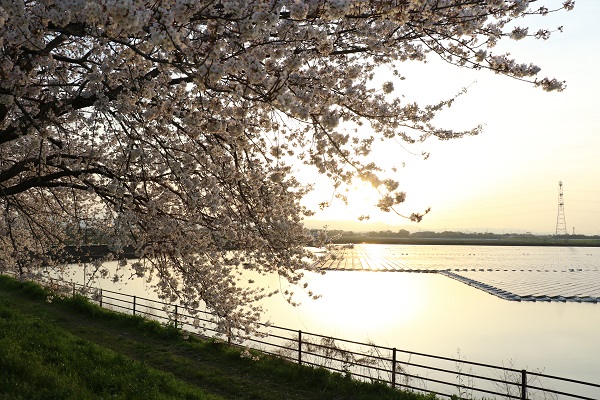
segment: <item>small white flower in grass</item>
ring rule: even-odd
[[[245,349],[241,352],[240,357],[243,358],[252,358],[252,354],[250,353],[248,349]]]

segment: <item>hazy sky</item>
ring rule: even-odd
[[[555,233],[558,205],[558,182],[563,181],[565,219],[568,231],[588,235],[600,233],[600,84],[600,29],[596,26],[600,16],[600,1],[580,0],[573,11],[530,19],[530,26],[552,28],[564,25],[564,33],[556,33],[547,41],[528,38],[518,42],[508,40],[493,53],[509,51],[521,62],[531,62],[541,67],[540,78],[547,76],[567,81],[567,89],[561,93],[547,93],[527,83],[483,71],[461,69],[433,60],[427,64],[401,64],[402,71],[407,79],[397,89],[396,93],[405,95],[407,100],[434,101],[450,97],[466,86],[470,90],[438,118],[439,126],[460,129],[470,128],[480,123],[485,125],[482,135],[449,141],[430,140],[417,145],[387,146],[376,153],[378,159],[405,165],[396,176],[408,196],[406,205],[399,210],[408,213],[432,206],[432,212],[418,225],[391,214],[380,213],[367,205],[376,198],[365,185],[350,196],[354,203],[347,207],[338,202],[315,216],[313,220],[355,220],[360,214],[369,214],[372,222],[380,222],[376,229],[404,227],[412,232],[420,230],[442,230]],[[423,151],[430,152],[430,159],[424,160],[419,155]],[[356,230],[372,226],[358,223],[352,228]],[[559,5],[563,1],[545,1],[546,5]],[[320,222],[306,222],[309,227],[319,226]]]

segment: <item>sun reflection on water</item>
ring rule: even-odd
[[[349,273],[341,271],[331,271],[323,275],[308,275],[308,289],[323,296],[317,300],[313,300],[302,294],[298,298],[301,302],[300,306],[293,308],[279,297],[267,300],[265,305],[271,315],[276,315],[279,323],[292,324],[296,326],[300,323],[306,329],[332,335],[337,333],[344,332],[345,337],[359,337],[363,340],[369,332],[381,332],[391,328],[408,327],[424,312],[432,299],[431,288],[426,279],[419,279],[419,276],[401,273],[381,273],[362,271]],[[283,315],[285,321],[280,320]]]

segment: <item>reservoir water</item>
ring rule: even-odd
[[[600,296],[600,248],[391,245],[358,245],[344,250],[346,255],[324,275],[312,274],[308,276],[309,289],[323,297],[312,301],[298,289],[301,305],[295,308],[277,295],[265,301],[265,318],[280,326],[357,341],[371,341],[379,345],[449,357],[461,357],[471,361],[507,366],[598,383],[600,378],[600,303],[593,302]],[[154,296],[142,279],[116,285],[107,279],[99,282],[101,287],[144,297]],[[287,289],[276,276],[269,276],[260,283],[273,287]],[[513,297],[501,296],[497,293],[512,293]],[[449,273],[465,278],[461,281]]]

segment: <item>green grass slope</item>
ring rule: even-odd
[[[348,400],[425,399],[420,395],[393,390],[383,385],[363,383],[324,370],[301,366],[273,357],[260,356],[258,362],[241,356],[241,350],[224,344],[192,337],[185,340],[179,331],[139,317],[128,316],[99,308],[82,297],[48,300],[50,293],[33,283],[22,283],[5,276],[0,276],[0,399],[263,399],[331,399]]]

